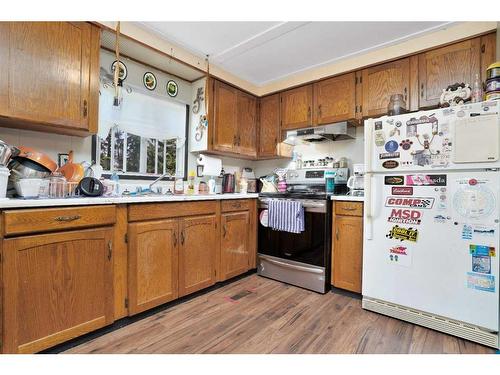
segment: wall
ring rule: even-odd
[[[312,160],[329,156],[333,157],[337,160],[341,157],[346,157],[352,172],[352,164],[364,162],[364,127],[356,127],[356,138],[352,140],[346,140],[330,142],[326,141],[321,143],[297,145],[293,150],[302,155],[302,160]],[[255,172],[257,177],[271,173],[276,168],[286,168],[291,160],[288,159],[279,159],[275,160],[257,161],[254,165]]]

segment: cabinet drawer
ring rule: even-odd
[[[216,212],[217,205],[217,201],[194,201],[192,202],[183,202],[140,204],[132,204],[128,206],[128,220],[129,222],[170,218],[187,216],[202,215]]]
[[[359,202],[336,201],[335,204],[335,214],[340,215],[358,216],[362,216],[363,214],[363,203]]]
[[[13,210],[3,211],[3,217],[4,221],[3,232],[5,236],[42,232],[48,232],[76,228],[91,227],[95,227],[114,224],[116,220],[116,210],[114,205],[107,205],[105,206],[96,206],[74,207]]]
[[[221,201],[221,208],[222,212],[240,211],[249,210],[250,208],[250,201],[246,199],[242,199],[244,200],[225,200]]]

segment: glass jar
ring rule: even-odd
[[[407,113],[406,107],[406,103],[402,94],[393,94],[395,95],[391,95],[390,100],[388,106],[388,115],[391,116]]]

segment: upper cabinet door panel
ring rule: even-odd
[[[481,37],[481,63],[480,67],[481,75],[481,80],[484,82],[486,79],[486,71],[489,65],[490,65],[496,61],[496,33],[491,33]]]
[[[312,123],[312,85],[307,85],[285,91],[281,93],[281,114],[282,128],[283,130],[300,128],[310,126]]]
[[[314,111],[315,119],[315,124],[319,125],[352,119],[356,118],[355,117],[355,73],[349,73],[318,82],[314,84],[314,97],[315,107]]]
[[[226,151],[233,152],[237,141],[237,89],[231,86],[225,84],[219,81],[215,81],[214,88],[214,131],[213,148],[217,151]]]
[[[408,93],[410,82],[409,58],[405,58],[397,61],[379,65],[369,68],[363,70],[362,75],[363,94],[362,107],[363,117],[374,117],[386,114],[390,96],[396,94],[401,94],[405,97],[408,105]]]
[[[260,115],[259,140],[259,156],[263,157],[276,156],[276,146],[280,138],[280,103],[279,94],[268,96],[260,99],[260,109],[259,107]]]
[[[438,105],[442,90],[455,83],[468,83],[472,86],[475,78],[475,74],[480,73],[480,37],[468,40],[419,54],[419,87],[420,91],[419,100],[419,107],[422,108]]]
[[[237,100],[237,115],[238,137],[237,135],[238,151],[241,154],[256,157],[257,155],[257,143],[256,139],[257,135],[257,100],[255,97],[240,91],[238,91]]]
[[[91,45],[91,25],[87,23],[57,22],[10,22],[9,27],[9,40],[8,57],[4,56],[2,64],[8,64],[8,78],[9,82],[7,108],[0,108],[4,115],[25,120],[69,127],[88,131],[89,115],[89,100]]]

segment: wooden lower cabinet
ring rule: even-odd
[[[357,209],[350,212],[359,212],[358,216],[354,216],[354,214],[342,215],[335,214],[333,220],[333,233],[332,276],[331,281],[333,286],[358,293],[362,293],[361,292],[363,240],[363,228],[362,203],[344,202],[335,202],[336,207],[335,212],[342,211],[342,205],[346,204],[353,210],[353,205],[358,205]]]
[[[129,248],[128,270],[129,292],[129,314],[133,315],[178,298],[178,260],[179,242],[178,238],[179,224],[177,219],[154,221],[129,224],[128,234]]]
[[[3,353],[30,353],[37,352],[107,325],[113,322],[113,268],[112,249],[113,229],[92,229],[86,230],[27,236],[3,240],[3,312],[4,316]]]
[[[216,235],[217,225],[217,216],[214,214],[205,216],[189,217],[180,219],[180,237],[179,260],[179,288],[178,295],[181,297],[213,285],[215,282],[215,272],[216,268],[215,263],[218,236]]]
[[[221,225],[222,229],[221,242],[221,279],[225,280],[246,272],[250,269],[249,233],[250,215],[249,211],[241,211],[239,212],[222,213],[221,218]]]

